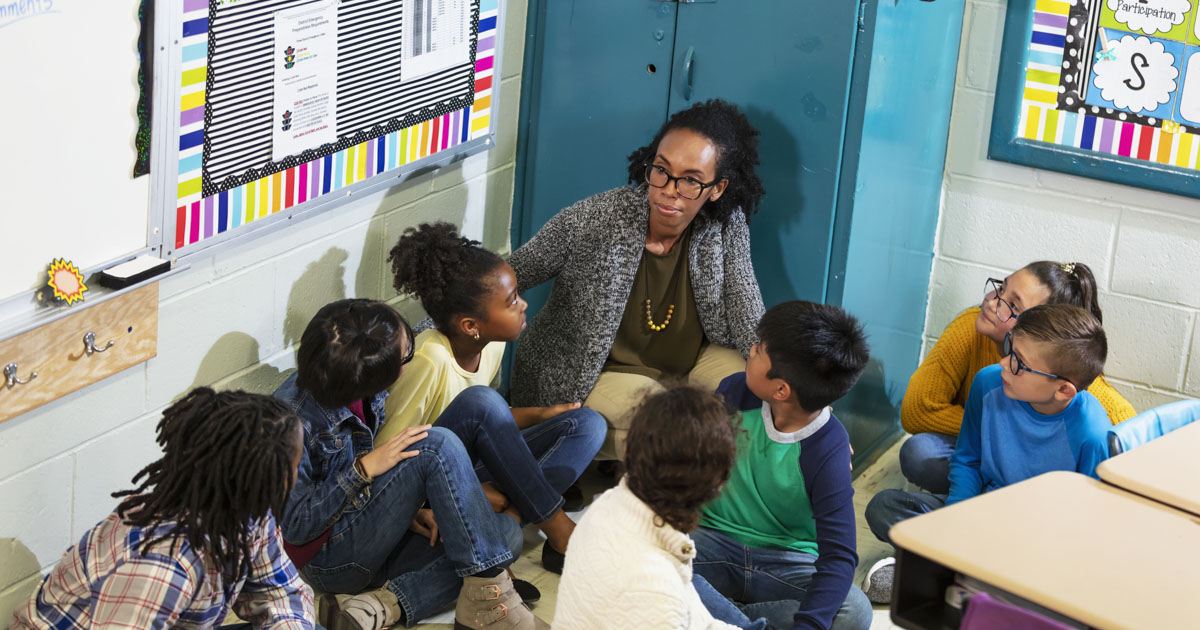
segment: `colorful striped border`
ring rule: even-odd
[[[1127,157],[1160,164],[1197,170],[1200,145],[1195,133],[1166,131],[1162,128],[1058,109],[1057,104],[1071,2],[1052,0],[1037,0],[1034,8],[1033,21],[1026,62],[1022,109],[1016,137]]]
[[[178,250],[393,169],[489,134],[494,71],[499,0],[480,0],[480,17],[475,70],[475,96],[473,105],[348,148],[344,150],[208,197],[201,196],[201,178],[208,48],[208,0],[183,0],[181,89],[179,131],[179,177],[175,223],[174,248]]]

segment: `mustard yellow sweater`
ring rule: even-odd
[[[1001,360],[996,343],[975,331],[974,323],[980,312],[979,306],[963,312],[950,323],[911,378],[902,403],[901,414],[903,428],[909,433],[936,432],[952,435],[958,435],[971,382],[978,371]],[[1086,390],[1099,400],[1114,425],[1135,415],[1135,409],[1101,374]]]

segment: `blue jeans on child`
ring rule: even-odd
[[[539,523],[553,516],[563,505],[562,493],[575,482],[598,451],[608,430],[603,416],[592,410],[584,408],[572,410],[521,431],[514,422],[508,403],[492,388],[475,385],[461,392],[435,422],[435,426],[446,428],[458,435],[466,447],[480,481],[495,481],[526,522]]]
[[[949,494],[949,468],[956,444],[956,436],[932,432],[914,434],[902,444],[899,455],[900,467],[905,478],[928,492],[938,494]]]
[[[494,567],[509,566],[519,554],[524,540],[519,526],[511,517],[494,513],[483,492],[466,447],[455,433],[443,427],[432,427],[427,437],[410,447],[420,454],[400,462],[390,470],[376,477],[359,500],[348,506],[334,522],[330,538],[303,570],[304,577],[320,590],[337,593],[357,593],[369,588],[384,587],[396,594],[409,625],[444,610],[457,599],[463,578]],[[441,540],[431,547],[429,540],[408,530],[411,519],[427,501],[434,512]],[[470,416],[482,413],[471,396],[451,403],[445,414]]]
[[[889,489],[878,492],[868,503],[865,513],[865,518],[873,534],[881,541],[891,543],[888,533],[891,527],[900,521],[944,507],[947,495]]]
[[[759,617],[752,621],[742,608],[732,602],[718,592],[699,574],[693,573],[692,584],[707,610],[716,620],[739,627],[745,630],[764,630],[768,628],[766,618]],[[799,604],[796,602],[777,602],[788,605],[793,612]]]
[[[792,628],[793,615],[807,594],[807,589],[816,571],[815,564],[818,556],[795,551],[749,547],[713,529],[700,528],[690,534],[696,544],[697,556],[693,563],[695,573],[703,577],[717,591],[735,602],[749,618],[764,617],[773,628]],[[862,591],[852,584],[831,626],[834,630],[865,630],[870,627],[873,616],[871,605]]]

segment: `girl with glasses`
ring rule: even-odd
[[[735,106],[715,99],[674,114],[647,145],[629,155],[628,185],[595,195],[559,212],[509,258],[521,291],[554,280],[548,303],[531,321],[516,351],[511,400],[517,406],[545,406],[578,399],[607,419],[610,431],[598,458],[622,459],[632,410],[640,395],[661,389],[660,380],[680,377],[711,390],[726,376],[745,370],[745,357],[756,340],[755,327],[765,310],[751,261],[748,219],[757,209],[765,190],[756,173],[759,133]]]
[[[971,381],[979,370],[1002,360],[1005,339],[1023,312],[1040,304],[1066,303],[1086,309],[1102,322],[1095,276],[1086,264],[1039,261],[1030,264],[1002,279],[988,278],[984,288],[985,294],[981,306],[967,309],[949,324],[911,378],[902,403],[901,416],[905,431],[914,434],[900,449],[901,471],[909,481],[935,494],[949,492],[949,460],[954,450]],[[1101,374],[1087,389],[1104,406],[1112,425],[1134,416],[1136,411]]]

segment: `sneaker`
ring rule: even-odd
[[[455,609],[454,630],[550,630],[550,625],[535,617],[517,593],[510,578],[506,572],[501,572],[498,576],[486,578],[482,577],[465,577]]]
[[[331,596],[322,600],[322,607],[332,604],[328,609],[328,613],[322,612],[322,617],[329,621],[327,628],[331,630],[380,630],[397,623],[402,619],[402,613],[396,595],[385,589],[376,589],[342,599]]]
[[[895,557],[887,557],[876,562],[868,572],[864,580],[863,590],[871,602],[875,604],[891,604],[894,578],[895,562]]]

